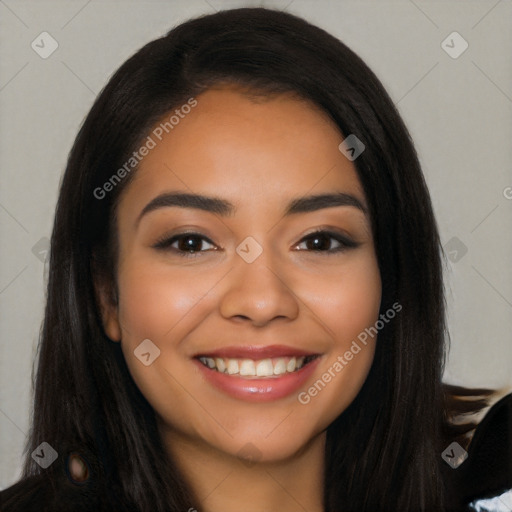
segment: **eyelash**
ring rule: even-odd
[[[199,233],[191,232],[187,232],[169,237],[165,237],[155,243],[153,247],[158,250],[175,252],[178,256],[187,258],[196,257],[202,252],[208,252],[206,251],[181,251],[170,246],[181,239],[192,238],[198,238],[211,244],[214,245],[212,241]],[[341,246],[334,249],[322,250],[312,250],[309,252],[324,253],[322,256],[330,256],[344,251],[350,249],[358,247],[360,244],[350,239],[335,232],[327,230],[317,230],[302,238],[299,243],[313,239],[314,239],[320,235],[324,235],[337,241]]]

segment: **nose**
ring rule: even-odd
[[[279,269],[273,261],[269,250],[264,250],[260,256],[250,264],[237,255],[234,263],[235,267],[227,276],[227,286],[222,296],[220,304],[220,313],[224,318],[238,321],[243,320],[250,322],[256,327],[261,327],[276,319],[291,321],[297,317],[299,310],[299,300],[290,286],[288,277],[290,269]]]

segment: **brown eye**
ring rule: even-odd
[[[181,256],[194,255],[197,253],[209,251],[216,249],[208,248],[204,249],[204,245],[207,244],[215,247],[213,243],[209,239],[202,235],[197,233],[183,233],[175,236],[165,238],[157,242],[153,247],[162,250],[169,250],[174,252]]]
[[[306,250],[316,252],[323,252],[329,254],[340,252],[352,248],[356,247],[360,244],[349,238],[338,233],[323,230],[321,231],[317,231],[303,238],[300,245],[305,242],[306,246]]]

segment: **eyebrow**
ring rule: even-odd
[[[137,225],[143,216],[152,211],[166,207],[174,207],[198,209],[225,217],[231,216],[236,212],[236,208],[234,204],[224,199],[197,194],[177,192],[168,192],[157,196],[148,203],[143,209],[136,220]],[[311,212],[327,208],[345,206],[355,207],[367,215],[367,209],[358,198],[350,194],[338,192],[339,193],[332,193],[306,196],[294,199],[288,204],[285,210],[284,216]]]

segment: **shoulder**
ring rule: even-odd
[[[467,465],[463,470],[466,492],[469,498],[484,498],[496,496],[512,488],[512,392],[500,400],[491,408],[477,427],[468,451]]]
[[[23,479],[0,493],[0,509],[4,512],[9,512],[56,511],[77,511],[96,510],[99,501],[92,491],[85,486],[81,488],[75,488],[70,481],[68,485],[61,477],[56,481],[52,481],[43,474]]]
[[[455,468],[444,465],[445,477],[457,491],[460,501],[466,505],[466,510],[476,510],[469,505],[482,500],[498,497],[512,489],[512,392],[493,405],[478,425],[468,448],[466,460]]]
[[[0,500],[1,510],[6,512],[25,511],[30,512],[37,509],[36,507],[41,505],[47,501],[49,496],[49,488],[40,477],[31,477],[20,481],[8,488],[0,492]]]
[[[6,512],[91,512],[130,510],[114,498],[113,494],[105,485],[91,479],[89,481],[78,484],[69,479],[67,475],[57,474],[50,475],[44,473],[22,479],[10,487],[0,492],[0,511]]]

